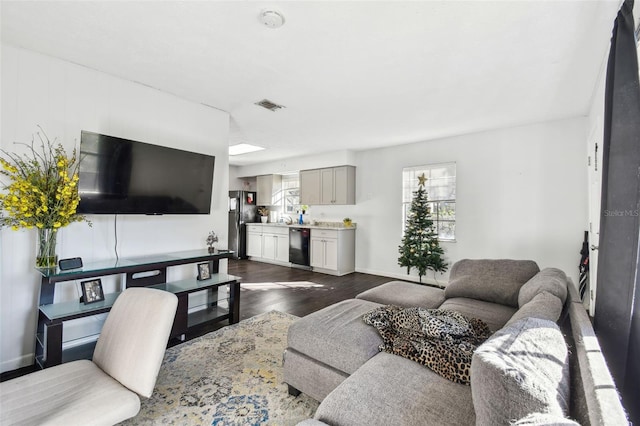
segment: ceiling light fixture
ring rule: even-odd
[[[259,15],[258,19],[260,23],[269,28],[274,29],[280,28],[285,22],[283,15],[276,11],[272,10],[265,10]]]
[[[242,143],[237,145],[229,146],[229,156],[233,156],[245,154],[262,150],[266,149],[265,148],[249,144]]]

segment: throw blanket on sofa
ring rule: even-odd
[[[381,350],[415,361],[428,367],[438,374],[454,382],[469,385],[472,354],[476,348],[492,334],[484,321],[477,319],[469,319],[457,312],[448,310],[419,308],[403,308],[395,306],[383,306],[365,314],[363,318],[364,322],[375,327],[383,339]]]

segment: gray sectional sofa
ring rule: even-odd
[[[357,425],[411,425],[590,424],[617,425],[626,424],[627,420],[587,315],[573,285],[563,272],[553,267],[540,271],[535,262],[515,260],[467,260],[453,264],[448,286],[443,289],[399,281],[392,281],[299,319],[290,327],[284,359],[284,379],[292,394],[304,393],[321,402],[315,416],[302,424]],[[379,350],[382,339],[375,328],[365,324],[362,319],[363,314],[385,305],[454,310],[468,317],[484,320],[494,334],[473,353],[470,386],[452,382],[424,366],[408,359]]]

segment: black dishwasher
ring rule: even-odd
[[[289,233],[289,260],[292,264],[292,266],[299,266],[310,267],[310,262],[309,248],[310,240],[310,229],[304,228],[290,228]]]

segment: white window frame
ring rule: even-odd
[[[438,230],[438,237],[440,241],[455,242],[456,238],[455,226],[456,222],[455,210],[456,202],[456,184],[457,166],[455,162],[447,162],[408,167],[403,168],[402,173],[402,202],[403,234],[406,227],[407,219],[407,215],[410,209],[413,194],[418,188],[418,177],[424,172],[426,179],[425,186],[434,224],[434,228]],[[449,209],[453,208],[453,218],[447,215],[441,214],[441,209],[445,206]],[[453,167],[453,174],[447,173],[443,176],[443,169],[447,169],[451,170]]]
[[[282,174],[282,186],[281,201],[282,211],[284,215],[296,215],[299,204],[299,173]]]

